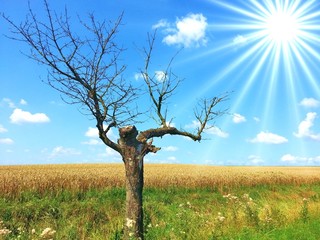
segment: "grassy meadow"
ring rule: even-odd
[[[146,164],[145,170],[144,210],[145,239],[292,239],[320,239],[320,167],[223,167],[188,165],[168,165]],[[0,239],[117,239],[121,239],[125,208],[124,169],[121,164],[85,164],[81,165],[46,165],[24,166],[0,166]]]

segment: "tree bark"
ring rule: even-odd
[[[143,231],[144,233],[143,224],[143,199],[142,199],[144,176],[143,175],[143,156],[132,156],[132,158],[128,158],[125,163],[126,185],[126,212],[125,227],[124,231],[125,235],[125,239],[143,239]]]
[[[120,134],[119,145],[121,150],[121,154],[125,165],[126,185],[126,216],[124,228],[124,239],[139,239],[144,240],[143,233],[143,208],[142,197],[144,180],[143,176],[143,158],[146,152],[146,148],[147,144],[137,140],[138,130],[133,126],[127,126],[119,129],[119,136]]]

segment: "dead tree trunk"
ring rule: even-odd
[[[143,239],[143,201],[142,197],[143,189],[143,156],[132,156],[132,158],[128,158],[125,163],[126,183],[126,212],[125,233],[125,237],[130,239]]]
[[[142,197],[144,181],[143,157],[149,152],[155,152],[160,149],[152,145],[151,146],[151,142],[147,143],[146,141],[141,141],[137,140],[138,132],[135,126],[131,126],[119,128],[119,133],[120,137],[119,141],[120,151],[125,165],[126,185],[126,217],[124,231],[124,235],[125,239],[144,239],[143,234],[144,231],[143,226],[143,201]]]

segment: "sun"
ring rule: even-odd
[[[255,0],[239,1],[233,1],[209,0],[216,6],[222,7],[225,17],[222,23],[212,24],[211,27],[217,31],[226,32],[232,37],[227,39],[223,42],[205,55],[222,51],[225,56],[229,55],[231,60],[217,73],[209,80],[211,86],[202,91],[208,91],[212,88],[220,85],[228,79],[230,85],[238,86],[240,80],[243,84],[231,111],[237,112],[250,94],[263,93],[256,97],[264,100],[265,107],[259,107],[265,116],[271,116],[275,108],[277,96],[289,102],[297,103],[299,95],[303,93],[302,88],[309,89],[316,96],[320,96],[319,73],[318,63],[320,59],[319,47],[320,43],[320,15],[319,0],[267,0],[259,1]],[[294,107],[294,119],[299,120],[299,110]],[[256,88],[261,85],[261,89]]]
[[[280,10],[277,11],[266,17],[265,26],[266,34],[268,38],[272,41],[278,44],[289,44],[293,42],[294,42],[299,35],[299,31],[300,27],[298,21],[298,20],[294,15],[284,11],[280,9]]]

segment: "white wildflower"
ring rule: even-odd
[[[1,229],[0,230],[0,236],[6,235],[10,233],[12,232],[8,229],[6,228],[5,228]]]
[[[40,235],[40,237],[45,238],[52,238],[53,236],[56,232],[56,231],[48,227],[49,228],[45,228]]]
[[[126,225],[128,228],[132,228],[134,226],[135,222],[135,220],[127,218],[126,221]]]
[[[3,222],[1,219],[0,224],[0,236],[3,236],[11,233],[11,231],[5,227],[3,226]]]
[[[220,223],[224,222],[225,218],[220,211],[219,213],[218,211],[218,217],[217,215],[216,220],[220,222]]]

